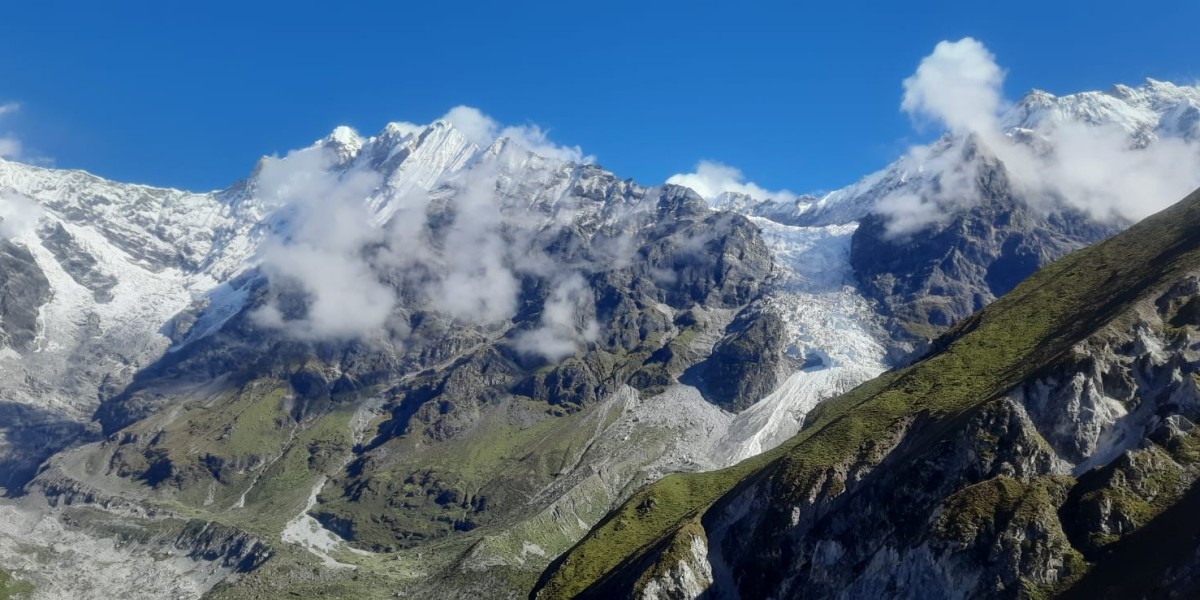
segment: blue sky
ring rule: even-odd
[[[1146,76],[1190,84],[1200,79],[1193,32],[1200,17],[1198,2],[873,2],[765,3],[640,1],[636,2],[321,3],[211,2],[47,2],[7,2],[0,27],[0,104],[19,101],[21,110],[2,116],[0,132],[19,136],[29,156],[49,156],[57,166],[86,169],[113,179],[203,190],[223,187],[248,173],[258,157],[306,145],[342,123],[371,135],[392,119],[427,123],[458,104],[474,105],[504,124],[539,124],[559,143],[579,146],[620,175],[655,184],[708,158],[738,167],[761,186],[805,191],[840,187],[896,158],[914,141],[937,133],[915,129],[899,108],[902,82],[939,40],[973,36],[987,45],[1008,73],[1004,92],[1011,99],[1036,86],[1058,94],[1142,81]]]

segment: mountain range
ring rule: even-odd
[[[1042,186],[1042,167],[1067,152],[1055,135],[1070,128],[1116,135],[1133,154],[1200,142],[1200,89],[1149,80],[1145,85],[1058,97],[1033,91],[1002,115],[1003,136],[951,134],[844,189],[825,194],[763,198],[728,192],[706,197],[680,185],[646,186],[620,177],[524,128],[481,137],[449,119],[422,126],[394,122],[369,138],[345,127],[285,157],[264,157],[243,182],[205,194],[111,182],[90,174],[0,161],[0,468],[6,499],[0,503],[0,587],[51,597],[339,597],[814,597],[915,596],[939,588],[949,597],[1044,595],[1099,590],[1152,593],[1193,585],[1195,548],[1180,520],[1192,501],[1195,379],[1197,209],[1194,197],[1129,229],[1129,216],[1095,208],[1078,188]],[[1159,542],[1181,548],[1169,559],[1146,559],[1143,548]],[[1135,576],[1113,583],[1107,565],[1137,561]]]

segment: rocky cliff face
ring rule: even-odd
[[[27,250],[4,239],[0,247],[0,258],[3,262],[5,277],[0,298],[0,311],[3,311],[3,322],[2,341],[7,347],[17,351],[27,351],[36,341],[38,330],[38,309],[49,297],[49,283]]]
[[[981,200],[962,201],[963,209],[914,233],[892,232],[887,215],[869,214],[862,219],[854,235],[849,258],[865,295],[877,301],[900,335],[926,340],[994,301],[1039,268],[1072,251],[1105,238],[1120,230],[1125,224],[1097,222],[1078,210],[1065,206],[1049,209],[1034,206],[1016,190],[1004,165],[970,141],[962,147],[945,150],[961,153],[961,162],[971,165],[971,188],[961,193]]]

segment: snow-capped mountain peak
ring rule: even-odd
[[[1060,96],[1041,90],[1032,90],[998,117],[999,132],[988,132],[992,143],[1005,136],[1017,144],[1032,144],[1043,157],[1055,146],[1055,129],[1072,127],[1077,147],[1086,147],[1086,138],[1093,134],[1107,145],[1094,160],[1084,160],[1083,167],[1130,148],[1145,148],[1162,139],[1171,139],[1191,144],[1183,152],[1195,151],[1194,144],[1200,140],[1200,86],[1186,86],[1149,79],[1137,88],[1119,84],[1104,92],[1084,92]],[[801,196],[791,201],[751,197],[744,194],[725,193],[709,200],[714,207],[767,218],[783,224],[812,226],[855,222],[873,210],[880,199],[896,195],[923,196],[925,187],[944,170],[963,167],[960,160],[976,156],[974,152],[951,152],[970,143],[971,135],[947,135],[928,146],[920,146],[881,170],[871,174],[850,185],[826,194]],[[1147,158],[1139,164],[1152,167],[1154,162]],[[984,153],[996,153],[1002,148],[988,148]],[[977,134],[974,143],[981,142]]]
[[[347,126],[339,126],[333,130],[333,132],[323,140],[322,144],[327,147],[335,151],[341,161],[349,160],[359,153],[365,141],[354,129]]]
[[[1118,126],[1138,142],[1145,143],[1159,137],[1196,138],[1196,119],[1189,120],[1188,115],[1196,115],[1200,104],[1200,87],[1175,85],[1171,83],[1148,79],[1143,85],[1137,88],[1119,84],[1104,92],[1094,91],[1058,96],[1039,90],[1034,90],[1027,94],[1000,118],[1004,130],[1023,129],[1033,130],[1063,123],[1078,123],[1097,127]]]

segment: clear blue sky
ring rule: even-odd
[[[73,2],[41,1],[5,2],[0,20],[0,102],[19,101],[23,108],[0,123],[0,133],[14,131],[32,152],[48,156],[60,167],[83,168],[114,179],[203,190],[224,187],[248,173],[259,156],[306,145],[341,123],[371,135],[392,119],[427,123],[458,103],[476,106],[505,124],[542,124],[557,142],[579,146],[620,175],[655,184],[705,158],[732,164],[762,186],[804,191],[839,187],[891,161],[913,140],[912,126],[899,110],[901,83],[939,40],[973,36],[986,43],[1009,73],[1005,91],[1011,99],[1034,87],[1065,93],[1153,77],[1191,84],[1200,79],[1200,54],[1195,47],[1200,1],[1090,2],[725,2],[640,0],[636,2],[258,2]]]

